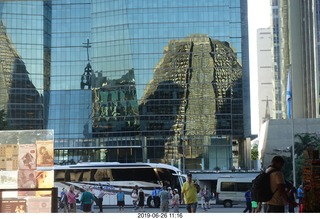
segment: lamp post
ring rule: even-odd
[[[181,141],[182,139],[182,154],[183,152],[182,159],[182,172],[185,174],[186,163],[185,158],[186,155],[185,150],[185,142],[186,140],[184,131],[183,130]]]

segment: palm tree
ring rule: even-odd
[[[297,185],[302,184],[303,180],[302,176],[303,176],[304,154],[303,154],[306,149],[320,149],[320,135],[317,133],[300,133],[295,135],[295,144],[294,142],[295,149],[295,153],[296,160],[295,158],[296,164],[296,179]],[[293,154],[291,153],[290,157],[285,157],[284,173],[286,179],[291,179],[293,178],[292,165],[292,158]],[[292,145],[288,150],[292,151]]]

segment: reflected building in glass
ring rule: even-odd
[[[0,3],[1,20],[5,26],[3,30],[10,41],[6,42],[1,39],[1,48],[5,43],[16,52],[28,73],[30,82],[37,97],[32,100],[30,104],[41,120],[41,128],[55,130],[55,163],[71,163],[80,161],[157,162],[173,164],[184,170],[224,170],[239,166],[246,168],[246,159],[247,137],[251,136],[250,117],[250,97],[248,43],[247,0],[206,0],[200,1],[188,0],[184,1],[176,0],[57,0],[53,1],[5,1]],[[9,84],[1,88],[1,109],[7,112],[13,100],[4,97],[3,93],[11,89]],[[1,63],[5,60],[13,63],[14,54],[0,50]],[[14,114],[7,113],[8,128],[12,129],[10,122],[16,119]],[[1,77],[6,74],[15,74],[13,70],[4,71],[0,64]],[[26,114],[26,125],[32,120]]]

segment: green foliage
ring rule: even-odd
[[[303,152],[308,148],[314,149],[316,150],[320,150],[320,134],[316,133],[300,133],[295,135],[295,149],[294,147],[295,152],[296,160],[295,158],[296,174],[296,184],[297,186],[303,183],[303,171],[304,157]],[[285,164],[283,168],[285,179],[289,180],[293,179],[292,162],[292,152],[289,157],[285,157]],[[292,147],[290,147],[289,151],[292,151]]]
[[[259,159],[258,144],[254,144],[254,145],[251,150],[251,160],[258,160]]]

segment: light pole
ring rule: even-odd
[[[182,136],[182,140],[181,138],[182,142],[182,151],[183,155],[182,159],[183,157],[182,162],[182,171],[185,175],[185,169],[186,165],[185,161],[186,163],[185,158],[186,155],[185,150],[185,143],[186,139],[185,138],[185,134],[183,130]]]

